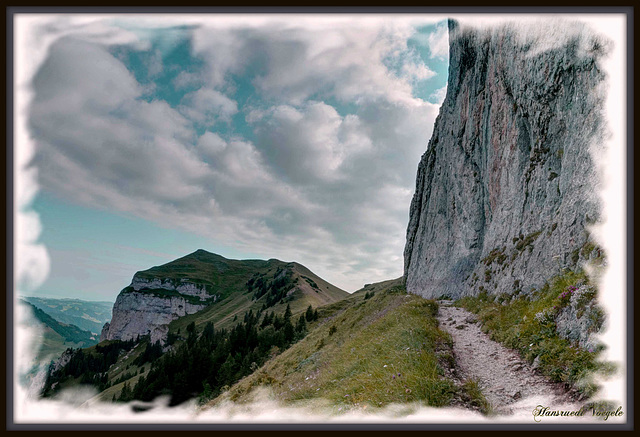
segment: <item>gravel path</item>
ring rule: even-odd
[[[492,406],[494,413],[501,414],[530,413],[538,404],[569,407],[576,407],[568,394],[557,384],[550,383],[547,379],[535,372],[527,362],[521,359],[518,353],[501,345],[480,330],[480,325],[473,314],[461,308],[453,307],[450,301],[439,301],[439,311],[438,318],[441,329],[450,333],[453,339],[453,349],[457,367],[454,372],[461,381],[471,378],[477,380],[485,397]]]

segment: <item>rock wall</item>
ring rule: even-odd
[[[112,322],[105,324],[100,340],[127,340],[134,339],[138,336],[150,335],[152,342],[159,341],[164,344],[168,331],[168,325],[171,321],[189,314],[193,314],[205,308],[204,304],[200,305],[191,303],[183,297],[176,296],[166,297],[157,296],[150,293],[132,291],[134,292],[121,292],[117,298],[113,310]]]
[[[136,291],[147,289],[161,289],[175,291],[181,294],[190,296],[199,297],[201,301],[211,298],[206,286],[193,283],[183,277],[177,285],[175,281],[165,278],[156,278],[146,279],[135,275],[130,286]]]
[[[602,138],[604,127],[602,113],[604,75],[598,65],[609,44],[578,23],[562,23],[562,39],[532,25],[507,25],[479,30],[449,20],[450,58],[447,94],[435,123],[433,135],[419,164],[415,192],[411,205],[405,252],[405,278],[407,291],[429,297],[470,295],[486,289],[490,293],[529,291],[565,268],[574,269],[598,250],[589,240],[587,226],[599,218],[599,204],[596,196],[597,179],[590,151]]]

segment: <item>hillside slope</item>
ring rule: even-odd
[[[589,240],[588,227],[600,217],[596,188],[598,183],[590,151],[591,146],[600,144],[604,127],[602,116],[604,74],[598,65],[606,51],[607,42],[590,33],[584,24],[563,22],[563,38],[554,39],[553,29],[544,23],[500,26],[488,29],[471,28],[449,20],[450,59],[447,94],[435,123],[433,135],[419,165],[404,254],[407,291],[429,297],[447,295],[454,298],[486,291],[490,293],[528,292],[543,285],[546,280],[568,268],[572,270],[601,251]]]
[[[308,305],[317,306],[334,302],[349,295],[345,292],[321,279],[300,264],[275,260],[232,260],[201,250],[176,260],[135,274],[130,285],[121,291],[114,305],[112,319],[103,329],[101,340],[127,340],[150,334],[152,342],[158,341],[165,342],[169,333],[171,322],[178,329],[193,321],[198,325],[211,321],[218,324],[233,321],[234,317],[251,309],[255,310],[272,308],[276,311],[282,311],[289,302],[294,313],[305,310]]]
[[[177,260],[136,274],[131,285],[123,290],[114,304],[113,318],[110,324],[106,324],[100,344],[90,348],[66,352],[51,369],[44,391],[45,396],[55,396],[60,390],[82,384],[91,384],[100,392],[96,398],[105,401],[149,398],[162,393],[171,393],[174,405],[199,394],[205,381],[215,391],[249,373],[269,356],[288,347],[307,332],[306,322],[314,319],[314,309],[348,298],[349,294],[327,282],[300,264],[275,260],[229,260],[214,254],[200,250]],[[163,377],[170,367],[170,379]],[[227,371],[218,370],[226,362]],[[136,384],[143,378],[144,386]]]
[[[88,347],[98,343],[97,336],[74,325],[62,323],[52,317],[35,306],[24,300],[20,300],[19,303],[29,307],[33,314],[36,322],[40,324],[42,328],[40,349],[35,357],[38,362],[58,357],[63,352],[68,348]]]
[[[51,316],[58,321],[62,323],[75,325],[81,329],[89,331],[93,333],[99,334],[102,327],[111,317],[111,310],[113,306],[113,302],[96,301],[86,301],[78,299],[60,299],[39,297],[25,296],[23,299]]]
[[[436,302],[409,294],[400,286],[385,287],[381,284],[370,284],[376,288],[375,296],[366,298],[361,292],[336,303],[319,309],[319,320],[311,325],[309,334],[285,352],[273,358],[204,407],[211,408],[227,401],[238,403],[251,402],[260,389],[267,388],[273,398],[286,405],[316,400],[327,406],[334,414],[352,409],[379,408],[394,403],[415,402],[430,406],[465,406],[476,409],[482,409],[483,400],[473,389],[472,383],[460,384],[452,377],[450,369],[453,365],[453,357],[450,352],[451,338],[439,329],[435,316],[438,310]]]

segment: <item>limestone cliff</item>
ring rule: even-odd
[[[328,283],[300,264],[275,260],[231,260],[201,249],[163,265],[137,272],[129,285],[120,292],[113,307],[112,320],[103,327],[100,340],[127,340],[149,335],[153,343],[158,340],[163,344],[167,338],[170,322],[186,315],[194,314],[212,305],[223,307],[235,299],[235,311],[239,312],[244,308],[247,312],[252,306],[270,308],[279,304],[290,303],[293,311],[306,309],[309,304],[315,307],[332,303],[347,297],[348,293]]]
[[[114,304],[111,321],[105,324],[102,330],[100,340],[128,340],[149,334],[152,342],[159,341],[164,343],[168,332],[168,325],[171,321],[189,314],[194,314],[220,299],[220,294],[216,292],[212,277],[202,273],[201,261],[211,261],[206,257],[215,256],[204,251],[198,251],[173,262],[136,273],[130,285],[121,291]],[[188,278],[185,271],[192,273]]]
[[[150,335],[152,342],[159,341],[164,344],[168,331],[168,326],[171,321],[188,314],[193,314],[205,308],[207,305],[189,302],[185,296],[165,296],[147,292],[127,291],[121,293],[117,298],[113,308],[113,315],[110,323],[106,323],[101,335],[100,341],[107,340],[127,340],[134,339],[138,336]]]
[[[604,123],[602,118],[604,74],[598,66],[608,44],[591,33],[582,24],[563,23],[562,41],[531,26],[506,25],[483,29],[470,28],[449,20],[450,60],[447,94],[436,120],[432,137],[418,167],[416,189],[411,205],[405,252],[405,278],[407,291],[429,297],[448,295],[456,297],[486,290],[491,293],[525,291],[539,286],[564,268],[575,268],[599,250],[589,240],[587,225],[599,219],[599,204],[596,196],[597,180],[590,150],[602,137]]]

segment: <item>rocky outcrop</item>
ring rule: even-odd
[[[125,340],[135,339],[149,334],[152,342],[159,341],[164,344],[168,331],[168,326],[171,321],[189,314],[193,314],[205,308],[205,304],[194,304],[182,296],[163,296],[141,291],[120,292],[114,305],[112,320],[103,329],[100,340]]]
[[[450,58],[447,94],[435,123],[433,135],[419,165],[415,192],[411,205],[405,252],[405,278],[407,291],[429,297],[445,295],[457,297],[485,290],[491,293],[529,291],[565,268],[574,269],[599,249],[590,242],[587,227],[599,218],[599,204],[596,196],[597,178],[589,149],[602,140],[603,74],[598,64],[608,44],[591,33],[581,24],[563,23],[565,41],[557,41],[532,27],[503,26],[480,30],[463,26],[449,20]]]
[[[202,302],[215,296],[210,295],[207,288],[204,284],[201,285],[190,282],[189,279],[183,278],[178,281],[180,282],[166,278],[143,278],[136,274],[133,279],[130,287],[136,291],[148,289],[160,289],[164,290],[175,291],[183,295],[198,297]]]
[[[605,318],[603,310],[598,306],[595,298],[596,290],[592,286],[582,284],[564,293],[568,296],[568,303],[560,309],[554,320],[556,324],[556,331],[560,336],[585,349],[592,350],[596,350],[598,347],[597,333],[600,332],[604,324]]]
[[[53,373],[59,370],[68,364],[73,356],[75,352],[73,349],[70,348],[64,351],[60,357],[60,358],[51,364],[50,369],[51,373]]]

